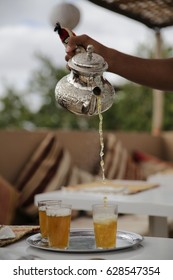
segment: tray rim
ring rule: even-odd
[[[41,239],[41,234],[39,233],[34,234],[30,236],[26,239],[26,243],[31,247],[43,250],[61,253],[80,253],[78,254],[85,253],[95,253],[110,252],[119,251],[127,249],[134,247],[139,244],[144,240],[144,237],[137,233],[136,233],[129,231],[122,230],[118,230],[117,232],[117,236],[118,238],[121,237],[121,240],[126,240],[126,241],[130,238],[127,238],[128,234],[133,240],[133,242],[129,243],[129,245],[121,247],[117,247],[108,249],[101,249],[97,248],[91,249],[81,249],[83,250],[75,249],[69,249],[71,248],[64,249],[52,248],[48,246],[47,247],[43,245],[44,246],[32,244],[31,241],[34,238],[39,238],[38,241],[39,243]],[[91,236],[92,234],[94,237],[94,231],[93,229],[85,228],[73,228],[75,229],[71,229],[70,232],[71,237],[76,236],[74,237],[81,236],[83,235],[79,235],[77,234],[81,232],[86,234],[85,235]]]

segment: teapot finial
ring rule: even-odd
[[[88,45],[87,48],[87,58],[88,56],[89,60],[92,60],[93,55],[92,57],[92,55],[94,51],[94,49],[93,45]]]

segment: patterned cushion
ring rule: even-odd
[[[164,161],[154,156],[141,151],[135,151],[133,155],[134,160],[135,160],[142,172],[146,180],[148,176],[155,174],[159,172],[164,172],[168,171],[173,170],[173,163],[165,161]]]
[[[19,199],[19,192],[15,190],[15,189],[6,179],[1,176],[0,177],[0,223],[1,225],[6,224],[10,224],[13,222],[13,218],[15,215],[16,210],[18,205]]]
[[[92,182],[99,178],[98,177],[91,174],[86,171],[85,171],[81,169],[76,166],[74,166],[72,170],[71,175],[68,181],[68,186],[73,185],[81,184],[83,183]]]
[[[92,180],[92,176],[89,174],[84,172],[79,168],[75,167],[72,163],[71,157],[68,151],[58,144],[58,140],[54,133],[48,133],[39,146],[33,154],[28,162],[24,167],[16,183],[18,189],[21,193],[20,205],[25,212],[31,216],[37,215],[37,209],[34,203],[34,196],[39,193],[48,192],[57,190],[63,186],[67,186],[75,183],[77,184],[84,181],[85,182]]]
[[[52,133],[48,133],[39,146],[33,154],[30,159],[24,167],[16,183],[17,188],[21,193],[20,206],[24,209],[26,213],[33,215],[38,210],[34,206],[34,195],[39,193],[56,190],[67,183],[70,175],[72,166],[70,157],[69,153],[65,150],[59,145],[55,135]]]
[[[140,170],[137,165],[134,161],[131,156],[128,152],[123,146],[121,142],[116,137],[114,134],[109,133],[106,137],[105,141],[104,156],[104,160],[105,178],[110,180],[117,179],[141,180],[143,177]],[[99,176],[102,176],[102,171],[100,168],[99,172]]]

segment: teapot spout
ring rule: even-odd
[[[101,95],[101,88],[97,86],[93,88],[93,91],[94,95],[99,96]]]

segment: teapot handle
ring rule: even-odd
[[[57,22],[55,26],[54,31],[58,33],[61,40],[61,41],[65,47],[66,48],[70,36],[76,36],[76,34],[74,32],[67,28],[61,26],[59,22]],[[82,46],[78,46],[76,49],[76,52],[86,52],[86,51]]]

